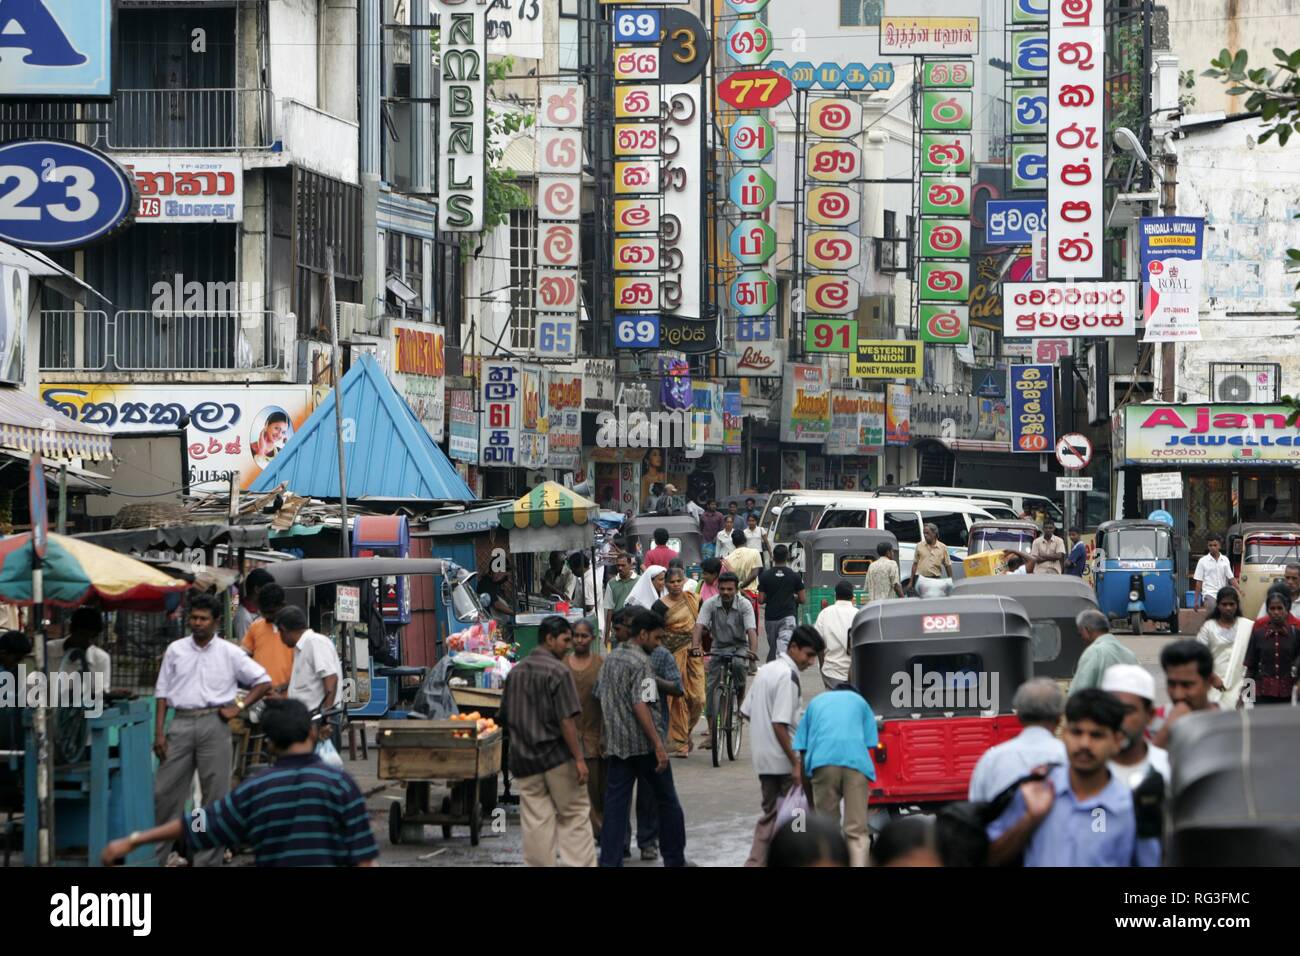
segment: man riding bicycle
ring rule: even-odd
[[[706,711],[710,721],[714,720],[715,693],[725,666],[732,667],[733,683],[739,695],[743,696],[746,673],[746,653],[756,656],[757,646],[756,620],[752,603],[739,597],[739,579],[734,572],[725,572],[717,578],[718,594],[704,602],[701,607],[693,634],[692,651],[701,652],[703,634],[706,629],[713,635],[706,681]]]

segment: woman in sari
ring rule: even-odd
[[[651,609],[664,591],[664,578],[667,571],[663,566],[651,565],[646,567],[629,594],[624,607],[634,606],[646,609]]]
[[[685,590],[686,576],[682,568],[669,568],[665,578],[665,591],[653,608],[665,618],[663,644],[673,655],[683,679],[684,696],[671,698],[669,705],[669,739],[667,749],[671,756],[686,758],[691,749],[693,729],[703,712],[705,703],[705,673],[703,657],[692,652],[692,638],[700,605],[696,595]]]
[[[1239,593],[1234,587],[1222,587],[1217,593],[1215,605],[1196,636],[1196,640],[1209,648],[1214,658],[1214,669],[1211,679],[1212,689],[1209,694],[1209,702],[1218,704],[1225,709],[1235,709],[1239,700],[1245,674],[1244,669],[1245,654],[1249,644],[1254,622],[1241,614]]]

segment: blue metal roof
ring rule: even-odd
[[[473,502],[475,497],[443,452],[438,448],[371,355],[362,354],[342,380],[347,491],[349,499],[376,498]],[[267,492],[284,482],[294,494],[326,499],[339,499],[335,394],[333,390],[250,487],[250,492]]]

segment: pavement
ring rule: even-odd
[[[688,861],[700,866],[741,866],[748,857],[754,826],[760,811],[758,782],[750,764],[748,727],[739,758],[714,769],[709,752],[697,749],[689,758],[671,760],[676,787],[685,813]],[[522,866],[522,845],[517,805],[501,806],[494,818],[485,818],[479,847],[471,847],[467,827],[453,827],[450,839],[443,839],[439,827],[409,827],[400,846],[389,843],[388,816],[391,803],[402,798],[402,787],[376,778],[376,749],[372,746],[368,761],[349,762],[344,748],[344,762],[367,797],[373,828],[381,849],[380,866]],[[1150,625],[1143,635],[1116,634],[1137,656],[1139,660],[1156,678],[1158,704],[1168,703],[1158,657],[1163,646],[1174,638]],[[824,689],[816,667],[802,673],[803,698],[805,703]],[[1183,611],[1179,620],[1183,637],[1194,635],[1203,617],[1200,612]],[[624,861],[627,866],[660,866],[662,862],[642,862],[634,846],[632,859]],[[447,791],[435,785],[430,801],[436,806]]]

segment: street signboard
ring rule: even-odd
[[[986,241],[990,244],[1027,244],[1033,241],[1033,234],[1046,231],[1046,201],[1041,199],[1026,200],[989,200],[987,204],[986,223]]]
[[[1141,475],[1142,495],[1143,500],[1180,500],[1183,496],[1182,474],[1178,472],[1170,473],[1150,473]]]
[[[770,109],[785,101],[793,93],[793,86],[789,79],[772,69],[736,71],[717,84],[717,97],[734,108],[742,110],[757,109]]]
[[[1056,477],[1056,490],[1059,492],[1088,492],[1093,490],[1093,479],[1090,477]]]
[[[114,160],[94,149],[71,142],[47,139],[16,140],[0,147],[0,240],[28,248],[63,250],[78,249],[104,238],[126,224],[135,211],[136,199],[132,177]]]
[[[1061,466],[1069,470],[1079,470],[1084,468],[1092,461],[1093,449],[1091,443],[1086,436],[1076,433],[1071,433],[1061,437],[1056,446],[1056,457]]]

